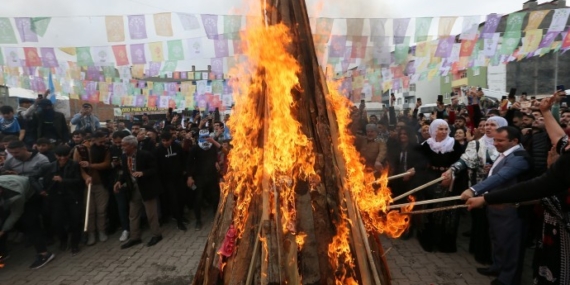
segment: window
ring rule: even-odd
[[[448,93],[444,93],[444,99],[449,99],[450,98],[450,94]]]
[[[415,84],[410,84],[409,87],[409,91],[416,91],[416,84],[414,83]]]
[[[446,76],[445,79],[445,83],[450,83],[450,76]]]
[[[401,105],[402,103],[402,98],[397,98],[397,105]]]

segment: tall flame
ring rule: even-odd
[[[375,178],[372,172],[366,171],[361,158],[354,144],[355,138],[351,132],[349,126],[351,122],[351,109],[352,105],[350,101],[339,93],[332,83],[329,92],[329,98],[332,106],[336,114],[340,132],[339,137],[339,148],[345,161],[347,173],[345,179],[345,185],[351,192],[361,213],[362,219],[367,231],[378,234],[384,233],[392,237],[399,237],[406,229],[409,223],[409,215],[400,215],[398,211],[393,211],[387,212],[389,204],[392,203],[392,194],[388,186],[387,172],[384,172],[380,180],[380,186],[378,190],[374,189],[373,184]],[[408,207],[403,209],[404,213],[409,211],[413,208],[413,204]]]
[[[295,188],[299,181],[320,181],[314,169],[316,159],[311,141],[301,130],[301,124],[294,118],[293,111],[295,104],[293,93],[299,86],[298,74],[302,72],[298,62],[287,50],[292,41],[291,32],[284,24],[267,25],[260,18],[248,18],[248,29],[241,34],[244,59],[230,73],[235,103],[234,112],[228,123],[232,131],[232,150],[229,155],[228,171],[222,185],[222,195],[233,194],[235,201],[233,223],[237,232],[237,240],[242,238],[249,215],[250,205],[253,198],[268,193],[276,207],[270,206],[270,214],[279,218],[278,223],[281,233],[298,234],[295,240],[299,249],[303,247],[306,235],[295,230],[296,221]],[[354,146],[354,138],[348,129],[350,122],[350,102],[331,87],[327,98],[336,115],[340,132],[338,140],[339,150],[344,160],[347,172],[343,182],[360,212],[367,231],[374,234],[385,233],[394,237],[401,235],[408,223],[407,217],[393,212],[387,212],[387,206],[392,201],[385,174],[381,189],[376,190],[371,186],[374,176],[366,171],[360,157]],[[336,284],[357,284],[353,258],[350,245],[352,223],[345,208],[340,210],[338,219],[335,223],[336,233],[329,245],[329,260],[335,272]],[[260,237],[263,247],[267,248],[267,240]]]
[[[266,26],[260,20],[249,28],[242,36],[244,54],[248,61],[231,72],[233,78],[240,78],[235,83],[236,97],[235,115],[231,117],[229,123],[233,132],[233,143],[236,147],[230,155],[229,171],[226,179],[229,185],[236,185],[233,191],[235,196],[240,200],[233,220],[240,237],[243,232],[243,227],[248,215],[248,207],[253,195],[261,195],[263,190],[277,193],[280,210],[282,231],[295,233],[295,223],[296,217],[294,188],[299,180],[307,180],[316,175],[314,169],[315,158],[312,143],[301,131],[301,124],[293,117],[292,110],[295,104],[292,91],[299,87],[297,74],[301,71],[299,65],[293,56],[286,50],[292,41],[288,28],[282,24]],[[262,189],[262,177],[270,177],[271,189]],[[257,140],[263,137],[263,143]]]

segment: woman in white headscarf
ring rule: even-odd
[[[425,161],[425,166],[421,177],[427,182],[439,178],[455,162],[459,159],[462,153],[462,147],[460,143],[456,142],[454,138],[449,136],[450,132],[448,123],[440,119],[436,119],[430,125],[430,138],[420,145],[420,150],[424,157]],[[457,252],[456,239],[459,222],[459,216],[457,211],[447,211],[432,214],[422,215],[416,225],[418,232],[417,236],[424,251]],[[452,187],[440,185],[435,185],[427,189],[421,191],[417,196],[418,200],[427,199],[434,199],[448,196],[459,195],[463,189],[459,187]],[[450,203],[431,205],[425,208],[441,207]]]
[[[456,176],[466,172],[469,174],[469,186],[475,185],[483,180],[487,175],[495,160],[500,156],[494,145],[494,138],[497,128],[508,126],[507,120],[502,117],[494,116],[487,119],[485,123],[485,133],[483,137],[478,140],[474,140],[469,143],[464,154],[462,154],[460,159],[452,165],[450,169],[442,175],[446,180],[450,180],[452,172]],[[491,245],[488,232],[488,221],[485,213],[485,209],[478,209],[471,212],[472,218],[472,222],[470,238],[470,252],[474,254],[476,261],[483,264],[491,263]],[[467,189],[467,187],[462,187],[462,189]]]

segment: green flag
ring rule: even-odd
[[[223,91],[223,81],[221,80],[216,80],[212,81],[212,93],[215,94],[221,94]]]
[[[171,61],[184,60],[184,51],[182,43],[182,40],[172,40],[167,42],[168,50],[168,59]]]
[[[507,20],[507,25],[505,31],[505,33],[510,32],[521,32],[522,28],[523,21],[527,13],[528,12],[520,12],[518,13],[514,13],[510,14]]]
[[[44,36],[46,32],[51,19],[50,17],[38,17],[36,18],[32,18],[31,20],[32,24],[31,29],[38,35],[42,37]]]
[[[77,62],[78,66],[92,66],[94,63],[91,55],[90,48],[91,47],[77,47],[76,50]]]
[[[239,30],[241,29],[242,19],[240,15],[225,15],[224,18],[224,38],[229,39],[239,39]]]
[[[428,36],[430,27],[433,19],[432,17],[422,17],[420,18],[416,18],[415,43],[416,42],[428,41],[427,40]]]
[[[164,64],[163,69],[162,67],[161,73],[172,72],[174,72],[176,69],[177,65],[177,61],[166,61]]]
[[[505,55],[509,55],[512,54],[519,44],[521,39],[521,32],[519,31],[517,32],[505,32],[502,43],[501,50],[501,54]]]
[[[11,23],[9,18],[0,18],[0,44],[14,44],[18,43]]]
[[[408,58],[410,37],[405,37],[403,43],[395,46],[395,60],[398,65],[406,63]]]

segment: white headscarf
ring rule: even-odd
[[[449,127],[447,122],[441,119],[436,119],[430,124],[429,129],[430,134],[431,138],[426,141],[429,145],[432,151],[436,153],[440,153],[444,154],[445,153],[452,152],[455,144],[455,139],[449,136],[450,130],[449,132]],[[436,134],[438,129],[440,125],[445,125],[448,129],[447,137],[443,141],[437,142],[435,138],[436,138]]]
[[[492,121],[497,125],[497,128],[504,127],[508,125],[508,124],[507,120],[502,117],[498,116],[492,116],[487,119],[487,122]],[[489,137],[485,134],[481,139],[485,144],[487,149],[491,152],[495,151],[496,149],[494,145],[494,138]]]

